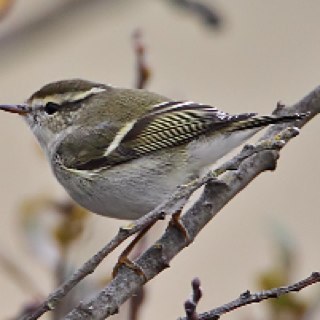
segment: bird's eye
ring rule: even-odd
[[[56,103],[52,102],[48,102],[44,107],[44,111],[48,114],[51,115],[58,111],[58,110],[60,106]]]

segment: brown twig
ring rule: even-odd
[[[132,37],[133,39],[133,45],[136,58],[136,81],[135,88],[139,89],[143,89],[146,87],[147,83],[149,80],[151,75],[151,71],[146,61],[146,47],[143,41],[142,36],[142,31],[138,29],[136,30],[135,30]]]
[[[247,291],[241,294],[240,297],[230,302],[223,305],[212,310],[198,315],[198,320],[218,320],[223,315],[244,306],[254,303],[258,303],[264,300],[273,298],[277,298],[283,295],[293,292],[297,292],[307,287],[320,282],[320,272],[313,272],[310,276],[302,280],[290,285],[254,293]],[[180,320],[189,320],[188,316],[177,319]]]

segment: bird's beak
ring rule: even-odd
[[[15,113],[20,115],[24,115],[31,112],[31,109],[29,105],[25,104],[20,104],[16,105],[0,105],[0,110],[6,111],[11,113]]]

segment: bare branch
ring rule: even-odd
[[[283,295],[293,292],[297,292],[307,287],[320,282],[320,272],[313,272],[310,276],[300,281],[290,285],[263,291],[255,293],[250,293],[250,291],[247,291],[241,294],[240,297],[222,306],[205,313],[199,314],[197,320],[218,320],[223,315],[234,310],[247,305],[254,303],[258,303],[264,300],[273,298],[277,298]],[[177,319],[180,320],[188,320],[190,319],[187,317]]]
[[[256,146],[247,147],[237,156],[214,172],[220,179],[215,179],[210,175],[178,190],[171,199],[137,221],[129,231],[131,233],[148,220],[160,217],[162,212],[171,213],[177,209],[177,204],[172,199],[178,200],[179,207],[186,202],[185,194],[189,195],[198,187],[205,183],[205,187],[201,196],[181,218],[181,223],[187,231],[191,242],[204,226],[238,193],[263,171],[275,169],[276,162],[279,157],[279,152],[298,132],[297,128],[288,128],[289,124],[272,126],[264,136],[264,141],[260,141]],[[117,275],[100,293],[88,302],[82,303],[66,316],[65,319],[103,319],[117,312],[119,306],[137,291],[144,283],[144,278],[125,266],[121,266]],[[147,280],[151,279],[167,267],[172,259],[177,253],[190,244],[178,228],[169,225],[163,236],[134,262],[144,271]],[[299,112],[309,112],[309,116],[295,125],[301,127],[320,111],[320,86],[293,107],[276,108],[275,112],[279,114],[291,114]],[[231,167],[233,171],[224,171]]]

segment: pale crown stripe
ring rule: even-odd
[[[46,97],[40,99],[36,98],[32,100],[32,106],[35,108],[44,105],[49,102],[58,103],[56,104],[61,104],[65,102],[75,102],[79,100],[82,100],[92,95],[100,93],[106,90],[105,88],[98,87],[94,87],[89,90],[85,91],[71,92],[64,94],[58,94],[50,95]]]

